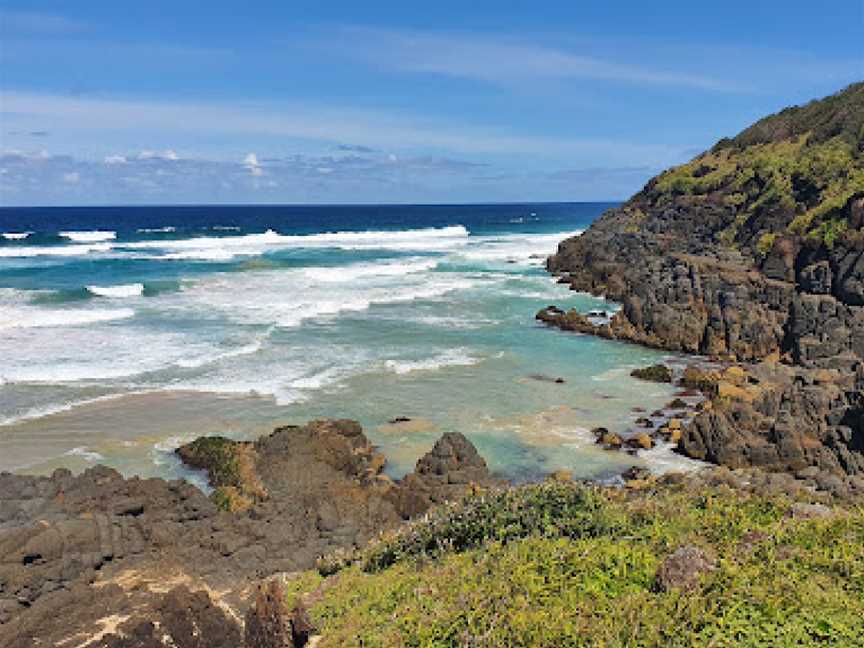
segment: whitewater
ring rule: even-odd
[[[601,299],[569,292],[545,272],[543,262],[563,238],[579,234],[603,209],[602,204],[359,208],[119,208],[60,213],[45,209],[36,220],[24,221],[13,209],[0,211],[0,354],[0,470],[47,471],[60,466],[82,469],[98,460],[132,474],[175,476],[183,472],[170,452],[176,444],[206,432],[251,439],[279,424],[324,416],[357,418],[391,459],[393,475],[405,472],[441,431],[452,429],[468,433],[498,470],[517,478],[564,466],[583,476],[601,476],[621,466],[594,448],[584,431],[596,425],[625,427],[631,407],[660,405],[671,392],[631,380],[624,370],[658,358],[655,352],[579,336],[564,336],[535,325],[534,312],[552,302],[585,310],[615,308]],[[396,417],[418,418],[422,431],[396,433],[387,422]],[[564,378],[564,384],[529,378],[538,374]]]

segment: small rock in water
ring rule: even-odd
[[[654,442],[649,434],[642,432],[626,440],[626,445],[631,448],[638,449],[650,449],[654,447]]]
[[[642,480],[648,480],[653,474],[647,469],[640,466],[633,466],[620,475],[625,481]]]
[[[408,417],[400,416],[387,421],[390,425],[395,424],[410,422],[412,419]]]
[[[673,379],[673,374],[672,369],[662,364],[656,364],[648,367],[633,370],[630,375],[638,379],[654,382],[665,383],[671,383]]]

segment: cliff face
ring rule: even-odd
[[[675,351],[699,353],[740,362],[781,361],[802,369],[779,386],[750,437],[750,449],[723,463],[755,463],[790,468],[781,461],[759,461],[752,449],[784,443],[788,435],[767,421],[805,408],[809,429],[793,422],[797,446],[826,447],[828,452],[808,452],[809,463],[847,472],[864,471],[864,385],[860,369],[864,354],[864,83],[858,83],[833,96],[765,118],[732,139],[725,139],[692,161],[658,175],[622,207],[608,211],[581,236],[563,241],[547,266],[575,289],[605,295],[624,306],[602,334]],[[829,403],[813,405],[818,386],[814,370],[839,370]],[[717,433],[714,440],[700,458],[717,457],[727,435]],[[739,427],[734,422],[712,426],[713,430]]]

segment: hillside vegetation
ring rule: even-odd
[[[857,83],[830,97],[799,107],[789,108],[759,121],[734,138],[722,140],[710,150],[687,163],[664,172],[645,188],[643,197],[654,207],[682,196],[691,196],[693,200],[728,206],[735,214],[735,219],[717,234],[717,242],[744,248],[764,256],[779,233],[802,235],[825,242],[829,247],[848,227],[848,213],[843,209],[853,196],[864,191],[864,83]]]
[[[321,636],[319,646],[724,646],[863,645],[864,636],[864,509],[835,510],[792,503],[784,497],[747,495],[724,488],[698,493],[685,488],[666,487],[637,494],[564,483],[551,482],[479,495],[444,508],[355,554],[323,561],[321,573],[307,572],[287,582],[287,605],[304,604]],[[702,569],[677,583],[661,575],[680,575],[701,562]]]

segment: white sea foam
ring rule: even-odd
[[[129,308],[113,309],[54,309],[29,306],[5,306],[0,313],[0,330],[18,328],[23,329],[53,327],[70,327],[90,325],[97,323],[130,318],[135,315],[135,311]]]
[[[143,283],[135,283],[133,284],[128,284],[109,286],[100,286],[92,285],[86,286],[87,291],[94,295],[103,297],[114,298],[125,298],[143,295],[144,287]]]
[[[77,456],[89,462],[95,462],[104,460],[104,457],[100,453],[90,450],[85,446],[79,446],[68,451],[63,455],[70,456]]]
[[[227,359],[254,354],[261,350],[266,336],[262,336],[257,339],[247,344],[225,351],[218,351],[214,353],[201,355],[195,357],[185,358],[179,358],[175,363],[177,366],[185,368],[197,368],[216,363]]]
[[[458,253],[458,257],[472,261],[500,263],[515,263],[521,265],[542,265],[545,261],[545,257],[554,253],[559,243],[566,238],[580,234],[582,230],[551,234],[512,234],[496,236],[487,236],[477,237],[471,240],[471,245]]]
[[[163,226],[165,227],[151,228],[143,228],[137,229],[137,233],[170,233],[176,231],[176,227],[172,226]]]
[[[60,236],[76,242],[88,243],[97,242],[116,240],[116,232],[112,231],[103,231],[96,230],[92,231],[65,231],[59,232]]]
[[[437,260],[423,259],[400,262],[372,263],[356,263],[345,266],[327,267],[313,267],[304,269],[304,274],[311,279],[326,282],[342,282],[373,277],[400,276],[432,270],[436,268],[438,264]]]
[[[8,240],[15,241],[19,240],[23,240],[29,237],[33,232],[29,231],[25,232],[10,232],[2,233],[2,237]]]
[[[76,408],[92,404],[116,399],[140,392],[128,392],[124,393],[110,394],[92,398],[81,399],[58,403],[46,406],[34,407],[23,412],[9,417],[0,419],[0,427],[12,425],[32,420],[43,418],[72,410]],[[0,379],[0,385],[4,382]]]
[[[282,235],[271,229],[263,233],[238,236],[200,237],[168,241],[145,241],[117,244],[117,248],[160,251],[161,258],[187,260],[229,260],[237,256],[250,256],[262,254],[269,251],[287,248],[337,248],[350,250],[375,249],[431,251],[448,251],[465,245],[468,241],[469,232],[464,226],[393,231],[334,232],[304,235]]]
[[[651,450],[642,454],[648,468],[655,474],[662,474],[670,472],[688,472],[697,470],[708,465],[704,462],[689,458],[675,451],[678,445],[666,442],[660,442],[658,446]]]
[[[451,329],[457,329],[468,330],[484,328],[498,324],[500,320],[485,318],[476,318],[449,316],[430,316],[419,316],[411,318],[412,321],[430,326]]]
[[[46,256],[56,256],[61,257],[82,256],[97,252],[107,252],[111,250],[111,245],[106,243],[101,244],[79,245],[32,246],[16,247],[0,247],[0,258],[20,258]]]
[[[470,288],[476,282],[448,273],[429,275],[418,273],[375,281],[370,280],[358,285],[351,283],[345,285],[309,279],[305,269],[291,270],[230,273],[213,276],[185,285],[183,291],[162,297],[164,303],[174,309],[196,313],[220,314],[228,320],[245,324],[270,324],[282,327],[295,327],[309,319],[334,316],[342,313],[365,311],[373,305],[437,299],[449,293]]]
[[[454,348],[432,357],[416,360],[387,360],[384,367],[397,374],[402,375],[417,371],[433,371],[450,366],[470,366],[480,362],[482,358],[472,355],[466,348]]]

